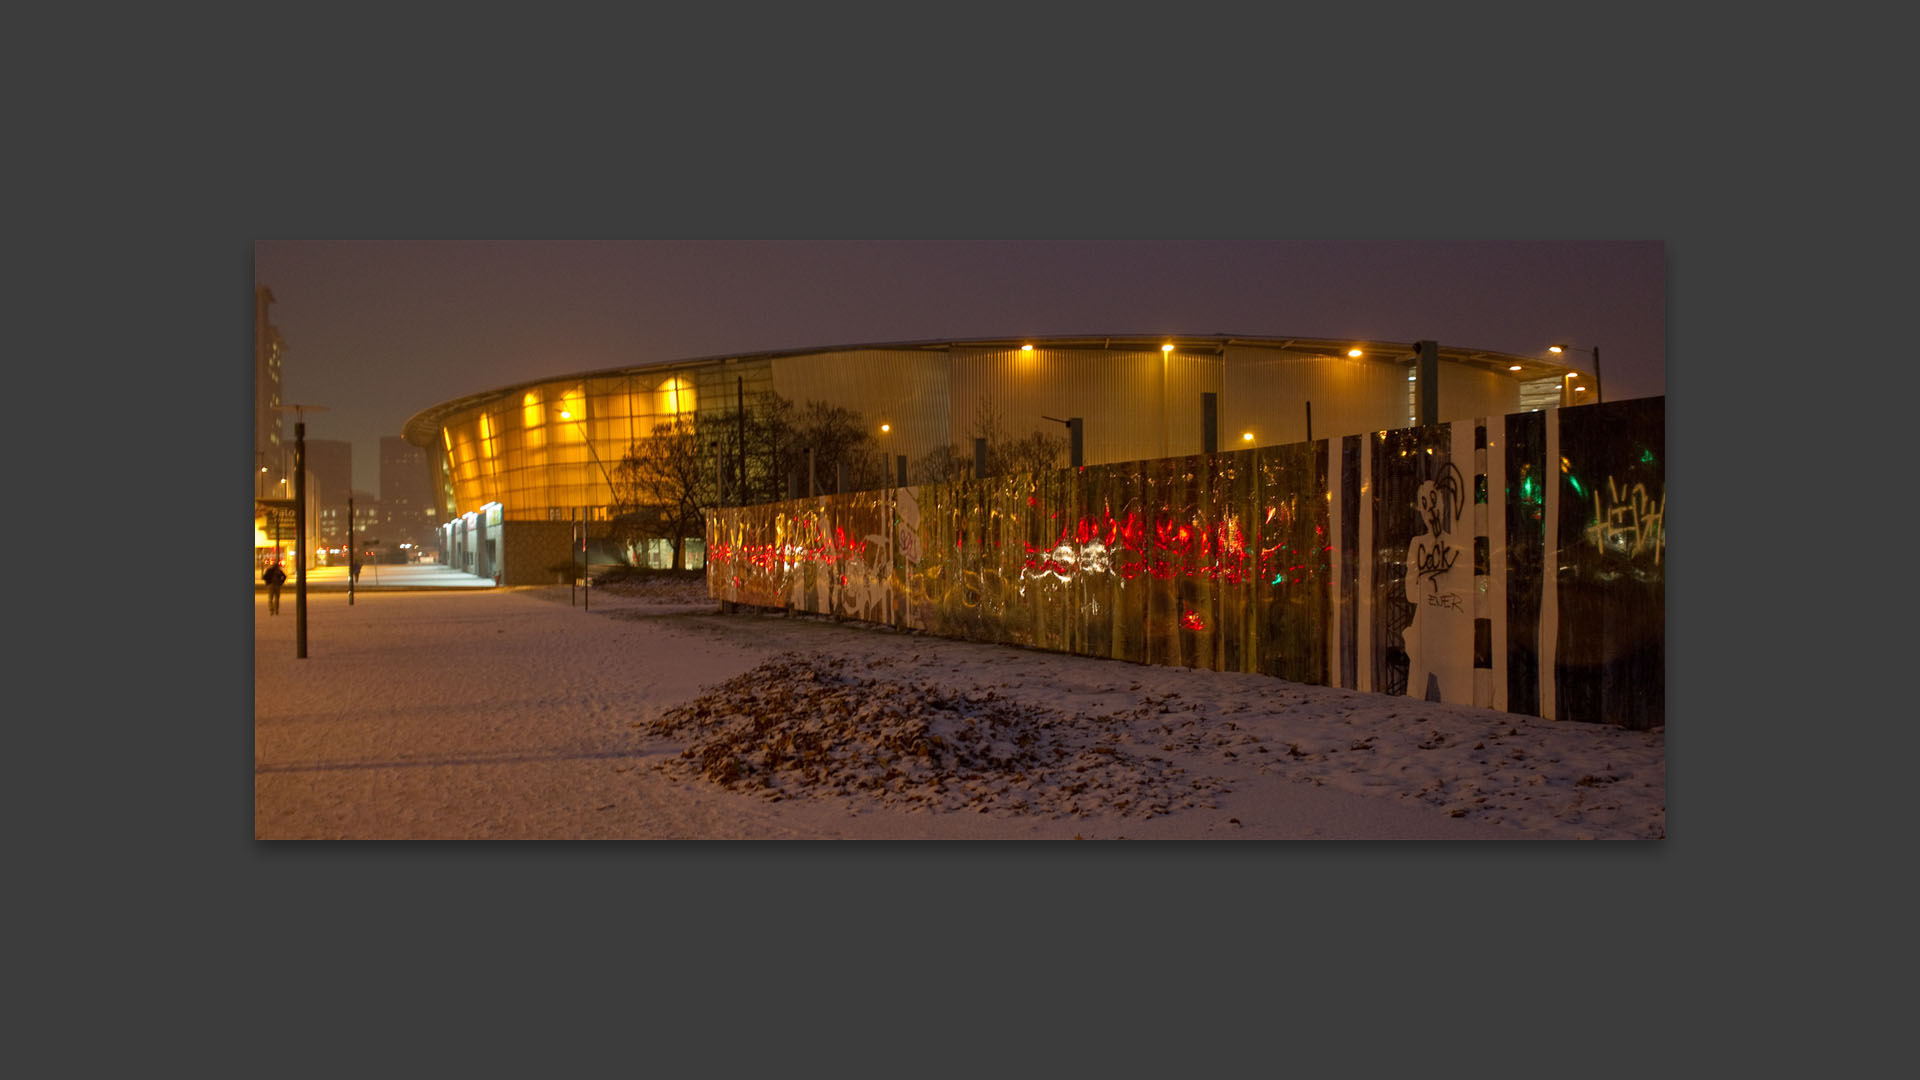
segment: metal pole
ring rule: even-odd
[[[297,658],[307,658],[306,607],[306,528],[304,446],[304,421],[296,421],[295,474],[294,488],[296,525],[296,571],[298,575],[296,595]]]
[[[355,533],[353,524],[354,500],[350,494],[348,501],[349,515],[349,530],[347,550],[348,555],[349,587],[348,592],[349,606],[353,606],[355,601],[353,569],[357,555]]]
[[[1069,435],[1070,465],[1074,468],[1079,468],[1083,466],[1084,418],[1078,417],[1069,418],[1067,423]]]
[[[572,568],[574,546],[572,542],[574,530],[570,520],[570,564],[568,576],[570,591],[570,606],[578,606],[578,576]]]
[[[1214,392],[1201,392],[1202,453],[1211,455],[1218,453],[1218,395]]]
[[[583,611],[590,611],[590,591],[591,585],[589,552],[588,554],[587,507],[583,506],[581,512],[582,581],[581,587],[582,605]]]
[[[1309,444],[1313,441],[1312,433],[1311,404],[1310,400],[1305,402],[1306,428],[1306,439]]]
[[[736,394],[736,435],[738,447],[739,482],[735,490],[736,496],[736,505],[746,505],[747,501],[746,492],[747,488],[744,401],[744,376],[737,377]]]
[[[1604,403],[1603,389],[1601,381],[1600,360],[1599,350],[1596,344],[1592,349],[1595,370],[1596,392],[1597,403]]]
[[[1431,426],[1439,423],[1438,398],[1438,361],[1437,342],[1430,340],[1423,340],[1417,343],[1418,411],[1420,426]]]

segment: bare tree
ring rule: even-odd
[[[845,463],[849,476],[849,490],[864,490],[884,485],[884,470],[874,438],[863,415],[853,410],[812,400],[800,412],[789,435],[791,456],[801,470],[806,467],[806,449],[812,448],[818,492],[835,494],[838,490],[838,466]]]
[[[652,539],[665,539],[672,545],[674,570],[685,568],[684,540],[703,531],[705,509],[715,504],[716,459],[690,421],[657,424],[651,436],[638,441],[614,469],[615,508],[613,534],[629,546]]]
[[[1066,447],[1065,438],[1040,429],[1018,438],[1011,436],[994,407],[983,401],[976,411],[970,439],[965,446],[943,444],[922,455],[914,464],[914,479],[920,483],[952,482],[973,477],[975,460],[971,439],[985,439],[986,476],[1048,471],[1059,467],[1059,460]]]
[[[788,472],[793,468],[793,404],[774,392],[760,392],[747,399],[744,415],[737,411],[711,420],[706,430],[716,444],[723,481],[723,501],[731,505],[762,503],[785,499]]]
[[[1034,431],[1025,436],[1006,443],[999,448],[998,459],[1001,465],[1001,472],[1034,473],[1049,471],[1060,467],[1059,462],[1066,445],[1066,438],[1044,431]]]

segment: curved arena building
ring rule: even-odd
[[[507,585],[566,582],[584,561],[705,569],[709,593],[723,606],[819,613],[945,636],[1149,663],[1273,675],[1293,681],[1639,728],[1664,726],[1664,398],[1601,403],[1584,373],[1544,358],[1414,343],[1214,335],[1118,335],[851,345],[648,364],[526,382],[446,402],[411,417],[405,439],[430,451],[442,504],[441,561]],[[821,473],[791,435],[756,443],[749,431],[782,401],[842,408],[860,424]],[[653,489],[636,498],[631,470],[644,462],[680,471],[679,507]],[[1027,458],[989,452],[1036,433],[1054,438]],[[827,426],[765,426],[831,448]]]
[[[498,541],[510,524],[605,520],[615,500],[614,465],[661,423],[691,420],[696,431],[733,421],[770,391],[796,404],[821,402],[853,410],[867,421],[884,461],[915,460],[943,445],[967,447],[980,422],[990,416],[1013,438],[1037,431],[1066,435],[1078,419],[1080,464],[1089,465],[1303,441],[1583,402],[1588,394],[1566,366],[1540,358],[1434,344],[1274,337],[1127,334],[903,342],[808,348],[647,364],[530,381],[466,396],[422,410],[405,424],[404,438],[429,452],[443,519],[442,561],[507,581],[553,580],[548,559],[508,560]],[[610,550],[597,556],[624,562],[630,555]]]

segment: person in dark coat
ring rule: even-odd
[[[286,580],[287,576],[280,564],[276,561],[263,572],[262,579],[268,587],[269,614],[277,614],[279,605],[280,591]]]

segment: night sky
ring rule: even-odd
[[[377,492],[379,437],[398,434],[408,416],[445,400],[526,380],[647,362],[813,346],[967,337],[1127,333],[1231,334],[1414,341],[1540,356],[1552,342],[1600,347],[1604,393],[1608,401],[1665,394],[1665,250],[1659,241],[1540,242],[1102,241],[713,241],[495,242],[261,241],[255,245],[255,278],[275,293],[272,317],[286,341],[283,401],[328,407],[308,416],[308,436],[353,442],[355,488]]]

